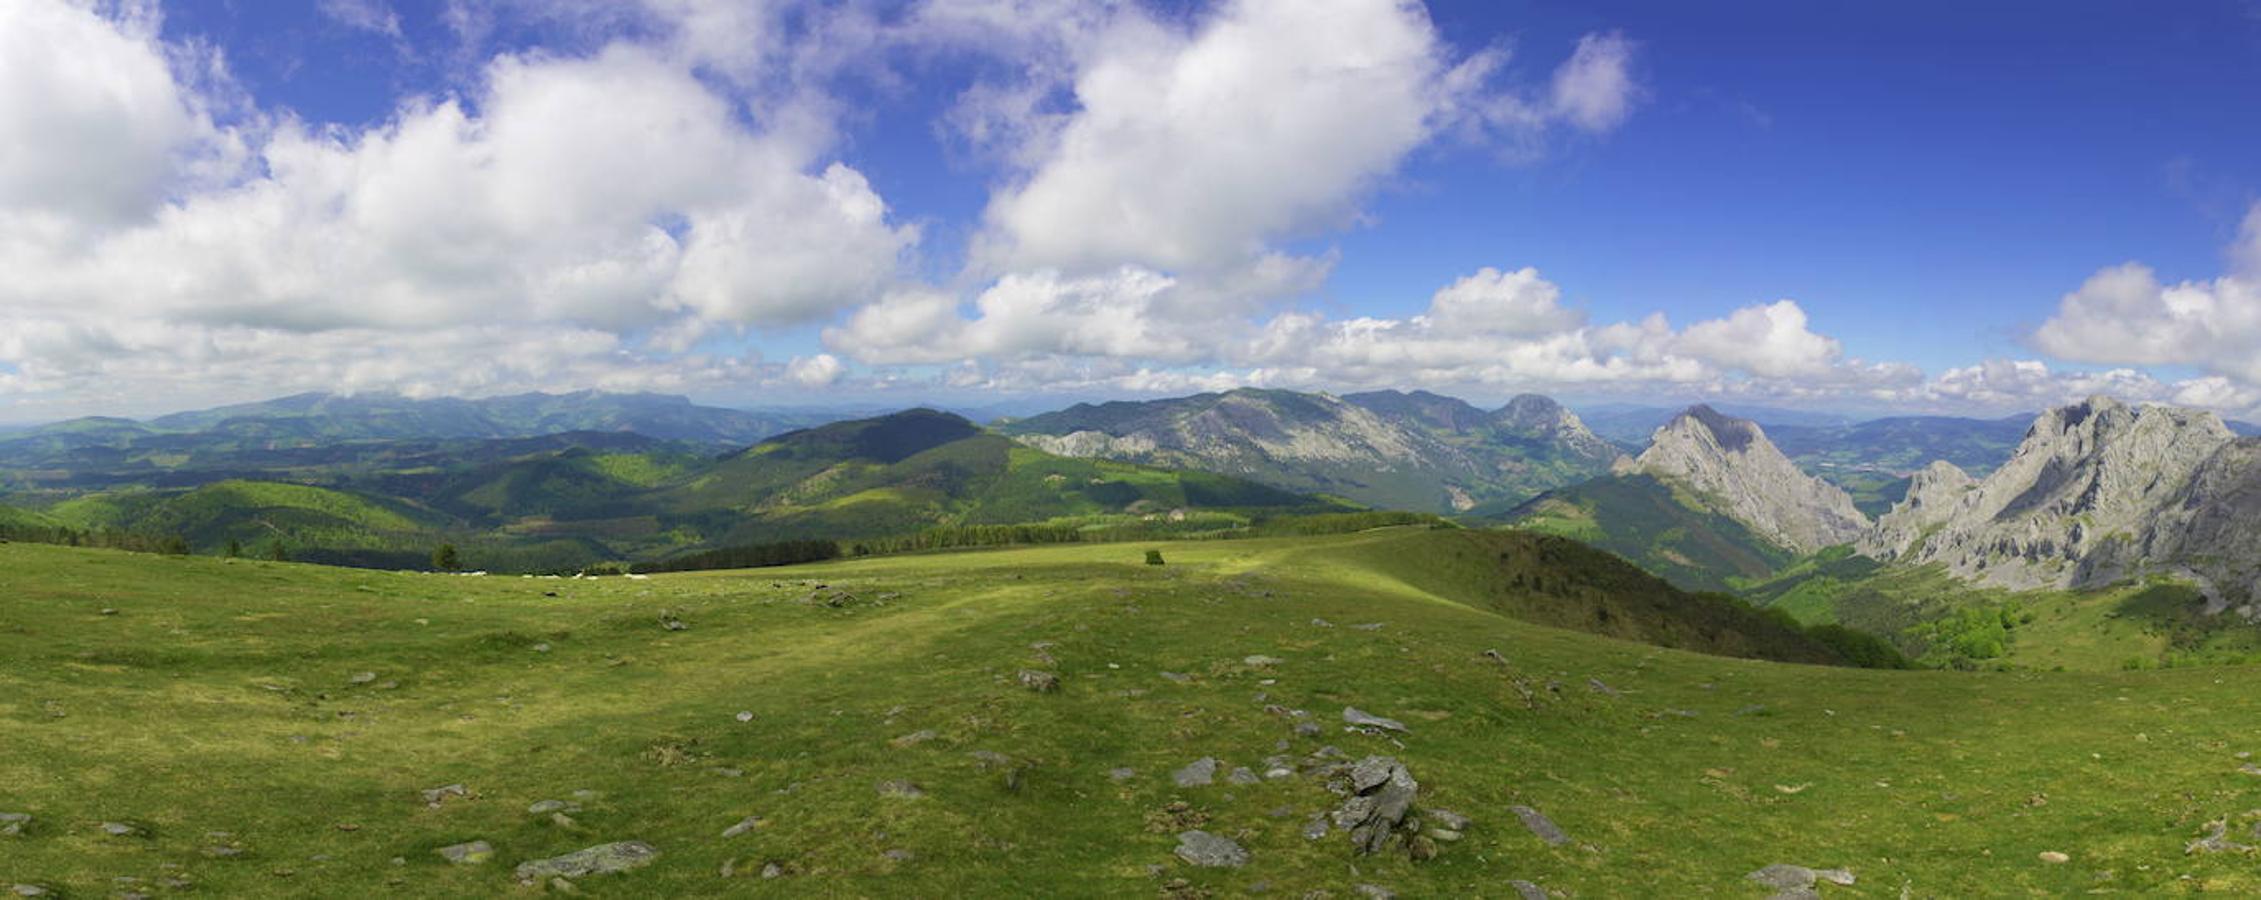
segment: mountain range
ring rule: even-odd
[[[1076,405],[1064,410],[1005,423],[1000,429],[1027,445],[1064,456],[1093,457],[1221,472],[1297,491],[1335,495],[1371,506],[1462,513],[1488,502],[1518,499],[1606,472],[1620,454],[1568,410],[1548,398],[1525,394],[1492,411],[1431,393],[1386,391],[1341,396],[1273,390],[1244,389],[1163,400]]]

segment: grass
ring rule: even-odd
[[[86,897],[118,891],[114,877],[188,877],[207,896],[491,896],[511,892],[510,865],[610,841],[647,840],[663,854],[646,870],[579,882],[587,896],[1153,896],[1168,878],[1224,896],[1265,884],[1273,897],[1381,883],[1406,896],[1496,896],[1510,877],[1585,896],[1759,896],[1742,875],[1770,862],[1851,868],[1861,885],[1839,896],[2256,893],[2261,876],[2243,855],[2184,855],[2206,821],[2261,805],[2261,779],[2237,772],[2261,714],[2242,670],[1964,673],[1851,670],[1711,657],[1528,624],[1491,611],[1479,569],[1450,569],[1416,584],[1383,561],[1416,557],[1453,533],[1391,528],[1346,536],[1167,544],[1168,566],[1144,566],[1141,545],[1085,545],[876,558],[783,569],[586,580],[457,577],[0,545],[0,809],[38,816],[26,836],[0,839],[0,881],[47,883]],[[1423,802],[1477,819],[1436,861],[1352,857],[1341,835],[1307,842],[1297,830],[1338,798],[1306,779],[1176,790],[1167,773],[1204,754],[1251,767],[1283,742],[1299,757],[1323,744],[1399,757],[1421,781]],[[1147,817],[1181,799],[1254,854],[1239,871],[1186,868]],[[1344,705],[1406,720],[1402,744],[1337,728]],[[1516,825],[1508,805],[1537,806],[1577,840],[1550,848]],[[974,749],[1006,753],[1028,766],[1017,792],[967,757]],[[479,838],[497,847],[494,863],[449,867],[432,850]],[[1266,704],[1311,710],[1329,728],[1318,738],[1298,738]],[[525,807],[595,791],[566,827]],[[1024,666],[1058,671],[1063,689],[1037,695],[1013,681]],[[234,859],[205,856],[206,831],[230,831],[248,852]],[[427,809],[417,791],[459,781],[475,796]],[[883,799],[874,785],[901,778],[927,789],[922,800]],[[804,602],[819,583],[855,596],[842,606]],[[102,821],[139,823],[147,838],[104,837]],[[731,840],[719,832],[751,814],[768,824]],[[899,749],[888,742],[925,728],[935,739]],[[789,872],[775,881],[750,876],[768,862]],[[691,627],[662,630],[662,609]]]

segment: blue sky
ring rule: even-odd
[[[24,42],[0,71],[0,133],[47,135],[19,164],[0,159],[0,244],[26,278],[0,295],[0,421],[157,409],[313,388],[474,394],[529,389],[653,389],[742,404],[1168,394],[1246,384],[1332,390],[1419,386],[1487,401],[1528,389],[1591,402],[1708,398],[1832,409],[2002,413],[2101,391],[2251,415],[2261,395],[2261,6],[2249,1],[2066,4],[1568,3],[1245,0],[1110,4],[1007,0],[872,2],[333,0],[304,4],[193,0],[152,5],[29,0],[0,19],[0,41]],[[94,79],[88,59],[134,78]]]

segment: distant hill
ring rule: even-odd
[[[653,559],[696,549],[796,539],[857,540],[904,536],[932,527],[1035,524],[1062,530],[1135,526],[1158,531],[1218,530],[1246,526],[1254,516],[1282,512],[1333,512],[1355,508],[1227,476],[1050,456],[944,412],[915,410],[790,432],[720,457],[632,434],[587,433],[462,443],[376,442],[388,455],[350,454],[335,447],[295,449],[291,454],[329,454],[320,484],[237,478],[177,487],[143,485],[84,492],[47,490],[44,510],[21,512],[27,526],[51,523],[88,531],[106,529],[183,538],[194,553],[218,552],[232,541],[257,554],[279,540],[294,559],[392,567],[422,567],[437,543],[458,543],[466,565],[481,568],[550,570],[615,559]]]
[[[1377,392],[1340,397],[1278,390],[1243,389],[1153,401],[1086,404],[1005,424],[1002,430],[1031,446],[1065,456],[1103,458],[1224,473],[1300,492],[1333,494],[1373,506],[1426,511],[1465,511],[1487,502],[1515,501],[1607,471],[1618,453],[1563,408],[1544,397],[1524,396],[1498,410],[1483,410],[1459,400],[1423,392]]]
[[[1578,407],[1578,415],[1594,432],[1620,446],[1635,451],[1645,447],[1654,431],[1678,417],[1687,406],[1653,406],[1613,403]],[[1710,407],[1724,414],[1757,422],[1771,431],[1783,426],[1827,428],[1851,424],[1855,420],[1843,414],[1730,403],[1710,403]]]
[[[579,431],[631,432],[660,440],[722,445],[741,445],[826,419],[822,414],[752,412],[695,405],[682,396],[585,391],[561,394],[534,393],[477,399],[444,398],[418,399],[388,394],[340,395],[313,393],[158,417],[146,423],[152,429],[171,432],[204,432],[267,440],[315,440],[515,438]]]

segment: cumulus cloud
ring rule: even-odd
[[[403,36],[398,13],[384,0],[320,0],[316,8],[323,15],[344,26],[398,39]]]
[[[1017,169],[989,203],[972,262],[986,274],[1056,268],[1078,276],[1133,264],[1190,282],[1229,280],[1235,270],[1278,260],[1277,241],[1331,232],[1357,220],[1357,202],[1439,132],[1465,123],[1493,85],[1499,54],[1457,59],[1418,4],[1389,0],[1230,0],[1189,27],[1159,21],[1135,7],[997,0],[934,0],[921,13],[923,26],[1033,63],[1025,81],[978,84],[963,95],[953,121],[975,145],[992,148]],[[1562,112],[1493,125],[1526,133],[1559,120],[1602,131],[1623,120],[1634,88],[1627,64],[1632,45],[1613,35],[1585,39],[1557,76],[1553,93]]]
[[[1782,300],[1772,304],[1741,309],[1723,319],[1703,322],[1690,327],[1679,339],[1680,346],[1686,353],[1763,376],[1788,377],[1826,372],[1842,354],[1841,342],[1809,331],[1806,313],[1794,301]]]
[[[716,57],[668,43],[611,42],[585,55],[500,55],[485,65],[467,95],[407,99],[388,120],[363,130],[313,124],[277,112],[245,125],[221,125],[190,64],[208,65],[161,41],[153,14],[130,8],[113,18],[58,0],[0,3],[0,269],[0,307],[21,331],[0,346],[14,392],[62,390],[92,374],[161,378],[151,366],[169,361],[207,378],[219,359],[244,372],[251,350],[336,375],[293,348],[329,347],[348,359],[379,352],[433,367],[421,374],[364,363],[357,373],[393,373],[402,386],[450,383],[471,392],[543,371],[567,385],[619,384],[637,364],[665,382],[684,370],[720,371],[672,359],[715,327],[784,327],[821,319],[881,293],[919,233],[898,222],[861,172],[823,155],[803,132],[781,133],[750,123],[734,99],[697,75]],[[518,359],[551,352],[564,362],[495,373],[427,349],[464,346],[462,336],[509,333],[574,338],[506,343]],[[81,358],[94,350],[135,357],[107,371]]]
[[[2251,386],[2261,384],[2261,267],[2261,203],[2247,215],[2239,241],[2228,250],[2232,273],[2210,281],[2162,282],[2150,267],[2133,262],[2101,270],[2060,300],[2056,313],[2033,332],[2033,345],[2051,355],[2074,362],[2127,365],[2186,365]]]

